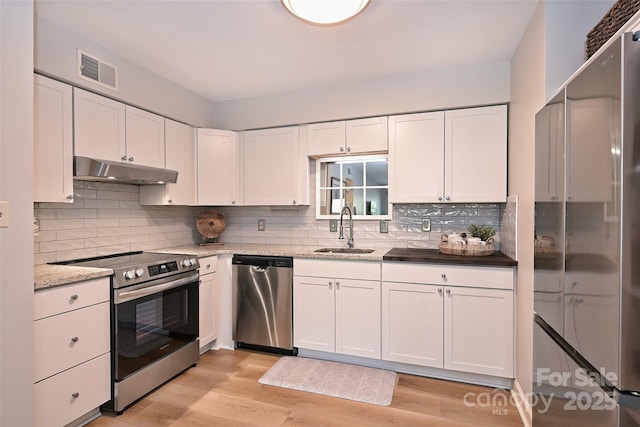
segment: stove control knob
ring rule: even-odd
[[[124,273],[124,276],[126,280],[134,279],[135,277],[135,271],[133,270],[129,270]]]
[[[195,258],[191,258],[189,261],[190,265],[192,266],[196,265],[197,262]]]
[[[142,277],[144,274],[144,270],[141,268],[139,268],[135,270],[135,273],[136,277]]]
[[[190,265],[190,263],[188,259],[184,259],[181,263],[183,267],[189,267]]]

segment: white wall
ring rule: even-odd
[[[78,86],[84,87],[88,89],[173,119],[198,127],[214,127],[213,103],[203,97],[157,75],[96,44],[84,37],[69,31],[43,18],[35,17],[35,67],[37,71]],[[77,53],[78,49],[118,67],[119,90],[117,92],[77,77]]]
[[[509,61],[456,68],[431,70],[422,73],[395,76],[370,80],[361,80],[338,85],[261,97],[240,99],[217,103],[215,107],[215,127],[224,129],[239,130],[351,118],[491,104],[508,102],[510,97],[510,76]]]
[[[582,65],[586,59],[585,50],[586,35],[602,18],[615,2],[615,0],[607,0],[587,1],[583,0],[573,1],[556,1],[545,1],[546,9],[546,67],[545,100],[549,101],[557,92],[564,82]]]
[[[545,3],[539,3],[512,60],[511,69],[511,94],[509,140],[509,173],[508,182],[509,194],[519,194],[519,212],[517,236],[518,244],[517,293],[516,308],[517,317],[516,326],[516,378],[525,395],[532,392],[532,383],[533,276],[534,206],[535,113],[544,105],[545,83]]]
[[[33,426],[33,241],[32,235],[33,200],[33,145],[32,140],[33,130],[33,3],[29,1],[0,1],[0,199],[11,203],[10,228],[0,229],[0,426]]]

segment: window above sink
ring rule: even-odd
[[[388,200],[388,157],[384,155],[370,156],[330,158],[316,160],[316,219],[330,219],[339,217],[342,207],[347,203],[352,209],[354,219],[391,219],[391,206]]]

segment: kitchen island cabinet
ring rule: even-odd
[[[308,161],[306,157],[306,131],[304,127],[292,126],[286,127],[241,132],[241,142],[243,177],[244,205],[275,206],[280,205],[291,206],[309,204],[308,187]]]
[[[379,117],[310,124],[308,126],[309,139],[307,156],[315,158],[331,156],[354,155],[384,153],[388,152],[388,127],[387,116]]]
[[[99,414],[99,406],[111,399],[110,312],[110,286],[109,278],[102,278],[36,291],[34,298],[34,327],[35,359],[34,368],[35,426],[57,426],[82,424]]]
[[[240,173],[238,136],[237,132],[223,130],[202,128],[197,130],[197,148],[196,152],[197,176],[197,205],[206,206],[233,206],[243,204],[239,186],[240,178]]]
[[[34,202],[53,202],[72,203],[74,199],[73,194],[73,135],[72,86],[40,75],[34,75]]]
[[[294,259],[294,347],[376,359],[380,359],[380,264],[373,262],[355,262],[332,260]]]
[[[178,171],[178,179],[176,183],[169,183],[162,185],[140,185],[140,205],[183,205],[187,206],[194,205],[196,200],[195,193],[195,168],[194,164],[195,154],[195,129],[188,125],[165,118],[165,139],[166,161],[164,167]]]
[[[461,203],[505,202],[507,191],[507,105],[499,105],[437,112],[391,116],[389,122],[390,201],[397,203],[436,203],[440,202]]]
[[[514,272],[512,268],[476,267],[389,262],[383,262],[382,267],[382,358],[386,360],[447,369],[464,372],[509,378],[513,378],[514,356]]]
[[[78,88],[74,88],[74,155],[113,161],[119,161],[146,166],[165,168],[164,123],[163,117]]]

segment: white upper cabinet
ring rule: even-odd
[[[106,160],[121,161],[126,161],[125,112],[125,104],[79,89],[74,87],[74,155]]]
[[[34,75],[34,202],[73,202],[73,143],[72,86],[38,75]]]
[[[140,185],[140,204],[145,205],[194,205],[196,201],[195,178],[195,129],[188,125],[171,120],[165,118],[165,132],[166,168],[178,171],[178,179],[175,184],[155,185]]]
[[[444,112],[411,114],[389,117],[389,194],[391,203],[438,202],[438,197],[441,197],[443,189],[444,165]]]
[[[126,113],[126,149],[127,161],[130,163],[161,168],[165,168],[165,132],[164,117],[133,107],[127,105],[125,109]]]
[[[164,136],[164,117],[147,112],[81,89],[74,88],[74,129],[75,155],[114,161],[123,161],[140,165],[165,168]]]
[[[239,181],[240,174],[238,136],[236,132],[223,130],[209,129],[197,129],[197,148],[196,159],[197,169],[197,205],[221,206],[241,204]]]
[[[451,202],[505,202],[507,193],[507,105],[445,111],[445,176],[444,199]]]
[[[386,153],[388,149],[387,130],[387,116],[380,117],[311,124],[307,126],[309,135],[307,156],[316,157],[337,156],[349,154]]]
[[[244,205],[309,205],[308,186],[308,161],[306,157],[306,139],[305,130],[297,126],[249,131],[242,132],[243,170]]]
[[[389,118],[390,202],[395,203],[448,202],[455,203],[506,202],[507,158],[507,106],[499,106],[472,108],[439,112],[393,116]]]

